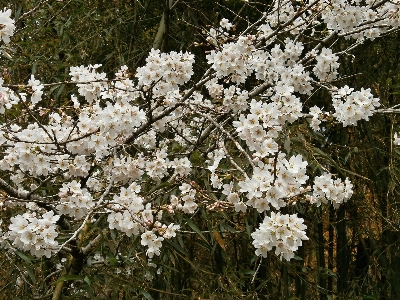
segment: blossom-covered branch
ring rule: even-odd
[[[290,260],[307,237],[305,221],[296,214],[282,214],[283,207],[293,207],[297,200],[316,205],[331,204],[336,208],[351,198],[353,185],[348,178],[341,178],[323,170],[309,172],[311,155],[305,155],[309,149],[295,150],[290,148],[291,128],[302,124],[311,130],[323,132],[325,124],[334,120],[345,126],[353,126],[373,115],[381,104],[368,88],[355,89],[338,85],[340,58],[358,45],[399,28],[399,4],[389,1],[373,2],[315,0],[303,2],[275,1],[270,11],[260,16],[259,20],[237,35],[232,29],[235,25],[223,18],[217,28],[210,28],[207,34],[208,51],[204,56],[207,67],[195,69],[196,57],[190,52],[163,52],[151,49],[143,66],[131,71],[122,65],[111,80],[101,71],[101,65],[71,66],[69,74],[71,79],[57,83],[40,83],[38,75],[31,75],[27,83],[6,84],[0,78],[0,112],[4,117],[14,108],[17,115],[27,111],[27,121],[5,122],[6,117],[0,123],[0,168],[4,179],[0,179],[0,187],[12,197],[30,201],[6,201],[7,206],[19,205],[25,212],[7,219],[8,231],[1,233],[2,246],[29,251],[34,255],[48,257],[69,246],[88,223],[96,223],[102,230],[117,231],[128,236],[138,236],[148,258],[159,257],[165,239],[175,238],[183,224],[176,215],[195,214],[199,209],[228,210],[243,214],[256,210],[264,219],[252,235],[256,255],[266,256],[271,249],[281,259]],[[62,106],[52,102],[49,107],[41,107],[51,87],[65,84],[76,86],[75,90]],[[11,37],[15,28],[10,9],[0,13],[0,35],[4,43],[12,45]],[[310,106],[306,103],[318,89],[325,89],[333,100],[324,107]],[[61,218],[74,224],[66,239],[59,244],[58,234],[64,230],[58,224]],[[79,253],[86,255],[95,248],[103,235],[97,234]],[[342,37],[351,41],[346,51],[335,52],[334,41]],[[98,224],[96,213],[105,216]],[[203,174],[205,181],[196,180],[199,173]],[[51,186],[42,197],[44,185]]]

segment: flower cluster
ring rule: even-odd
[[[104,107],[98,103],[81,108],[78,117],[74,120],[70,115],[54,113],[49,114],[49,123],[44,125],[33,123],[25,128],[14,125],[8,131],[8,140],[2,134],[1,143],[8,143],[9,147],[0,162],[0,169],[5,170],[13,169],[18,166],[21,170],[29,173],[34,176],[38,176],[67,171],[66,177],[87,176],[90,168],[90,162],[86,156],[93,154],[99,160],[110,154],[109,149],[120,143],[146,120],[145,112],[129,102],[131,93],[118,93],[117,101],[113,103],[108,101]],[[101,82],[94,82],[89,84],[78,85],[81,93],[89,97],[88,101],[97,101],[98,92],[104,88]],[[16,96],[7,89],[0,88],[1,111],[17,102]],[[42,93],[42,85],[32,77],[29,83],[33,91],[32,100],[33,105],[40,100]],[[91,67],[87,68],[79,67],[74,71],[83,73],[78,76],[86,78],[76,80],[94,80],[87,78],[88,74],[96,74]],[[73,97],[74,107],[79,107],[79,102]],[[126,83],[126,79],[121,79],[120,83]],[[50,146],[53,144],[59,145],[56,147]],[[107,100],[108,93],[103,99]],[[92,96],[88,96],[92,92]]]
[[[220,27],[216,29],[211,27],[208,33],[207,40],[210,44],[214,46],[218,46],[220,44],[224,44],[227,40],[229,36],[228,32],[230,31],[233,26],[234,25],[228,21],[230,20],[223,18],[220,22]]]
[[[352,196],[353,192],[352,188],[353,186],[347,177],[344,182],[339,178],[335,180],[332,178],[332,174],[328,173],[318,176],[314,179],[313,194],[308,196],[309,201],[313,204],[319,206],[323,203],[327,204],[330,200],[334,208],[338,208],[341,204],[345,202]]]
[[[289,23],[288,29],[295,34],[296,34],[305,28],[304,22],[302,22],[301,18],[294,18],[294,16],[298,10],[296,3],[289,1],[282,3],[274,2],[271,8],[273,12],[266,16],[266,20],[265,23],[269,25],[271,28],[275,28],[287,22]],[[311,3],[308,1],[306,1],[306,5],[309,5]]]
[[[105,167],[106,173],[113,173],[115,182],[127,183],[130,181],[136,180],[142,176],[144,172],[143,170],[145,167],[145,162],[143,158],[139,157],[135,159],[130,156],[122,156],[118,157],[115,157],[109,165]]]
[[[85,97],[86,101],[89,103],[99,98],[101,92],[107,89],[108,85],[106,75],[105,73],[98,73],[97,69],[102,66],[99,64],[94,65],[90,65],[87,67],[83,66],[75,67],[71,67],[69,75],[71,76],[71,81],[77,82],[78,90],[79,94]]]
[[[254,168],[252,177],[238,182],[241,193],[246,193],[246,197],[249,199],[246,204],[255,208],[261,213],[272,208],[279,210],[287,205],[287,200],[306,191],[303,186],[306,182],[308,178],[306,171],[307,162],[303,160],[302,155],[292,156],[288,161],[285,157],[285,154],[280,153],[274,158],[270,158],[267,164],[258,161],[258,166]]]
[[[278,93],[271,97],[274,101],[270,102],[257,101],[253,99],[250,104],[250,113],[246,115],[244,114],[239,115],[239,120],[232,123],[241,139],[245,141],[253,155],[261,158],[275,154],[278,150],[278,145],[275,140],[278,136],[278,132],[282,131],[282,125],[286,122],[293,122],[301,116],[302,103],[292,93],[294,89],[290,86],[279,85],[275,89]]]
[[[14,21],[11,17],[10,19],[11,13],[11,9],[3,9],[0,13],[0,38],[4,43],[8,44],[10,41],[10,37],[12,36],[15,29]]]
[[[184,176],[189,175],[192,169],[191,167],[191,163],[187,157],[182,157],[184,158],[176,158],[172,161],[171,161],[169,165],[174,169],[175,174],[176,174],[179,176]]]
[[[396,145],[400,145],[400,136],[399,138],[397,133],[394,134],[394,139],[393,143]]]
[[[222,49],[219,51],[212,50],[210,54],[206,56],[208,63],[212,65],[213,68],[216,72],[216,76],[219,78],[230,76],[231,80],[236,83],[244,83],[247,77],[252,73],[250,57],[255,48],[253,44],[254,38],[253,36],[243,36],[238,38],[238,42],[227,43],[222,45]]]
[[[55,207],[60,215],[68,215],[72,216],[78,220],[84,218],[90,210],[95,204],[91,195],[86,188],[81,188],[81,184],[74,180],[68,183],[64,183],[62,187],[59,191],[60,204]]]
[[[191,184],[184,183],[179,186],[179,190],[181,191],[181,196],[180,198],[174,195],[171,196],[171,202],[169,208],[170,211],[179,210],[183,211],[184,213],[193,214],[196,210],[198,206],[196,202],[194,202],[196,194],[196,190],[192,188]],[[182,204],[183,201],[183,206]]]
[[[289,260],[294,257],[294,252],[301,246],[303,240],[308,240],[305,230],[307,226],[303,224],[304,220],[295,214],[291,215],[271,212],[271,216],[266,216],[258,229],[253,233],[251,235],[253,239],[253,244],[256,249],[256,255],[266,257],[268,252],[275,248],[275,253],[282,261],[282,258]]]
[[[247,208],[246,204],[242,201],[241,202],[240,193],[236,191],[235,192],[233,188],[233,184],[232,182],[229,184],[224,184],[222,193],[225,195],[226,195],[226,201],[230,202],[233,205],[236,212],[245,212]]]
[[[370,90],[370,89],[361,88],[361,91],[356,91],[355,92],[353,88],[349,88],[347,85],[342,88],[338,89],[333,92],[333,105],[335,109],[333,116],[343,123],[343,126],[354,125],[356,124],[356,122],[362,119],[369,120],[369,117],[373,115],[373,111],[375,108],[380,106],[379,100],[378,98],[374,98]]]
[[[140,186],[137,186],[134,182],[127,188],[121,188],[120,194],[114,196],[113,200],[109,206],[110,212],[108,216],[109,229],[116,229],[123,232],[128,236],[137,235],[144,230],[146,224],[153,224],[153,216],[150,205],[145,208],[143,202],[143,198],[136,194],[140,191]]]
[[[176,236],[176,231],[181,227],[172,223],[168,226],[160,222],[162,216],[161,212],[154,216],[150,202],[145,206],[142,197],[138,195],[141,188],[135,183],[131,183],[128,188],[121,188],[121,191],[119,195],[115,195],[112,201],[107,205],[109,212],[107,219],[110,229],[116,229],[124,233],[128,236],[141,234],[141,244],[147,247],[146,253],[149,258],[151,258],[155,255],[159,256],[162,242],[165,238],[169,239]]]
[[[176,236],[176,232],[181,227],[172,223],[169,225],[162,225],[158,222],[156,222],[153,230],[148,230],[144,232],[141,236],[141,244],[147,247],[146,254],[150,259],[155,255],[160,256],[160,249],[162,246],[162,241],[165,239],[169,239]]]
[[[365,1],[365,5],[360,5],[360,1],[351,1],[339,0],[339,1],[324,3],[320,5],[323,6],[322,18],[327,27],[330,31],[340,33],[359,40],[369,39],[373,39],[388,31],[388,26],[398,27],[400,23],[399,21],[398,3],[393,2],[385,2],[378,6],[376,6],[376,2],[371,0]],[[382,17],[386,15],[386,19]]]
[[[159,97],[164,96],[170,91],[178,89],[178,86],[187,82],[193,74],[193,70],[192,66],[194,62],[194,54],[178,52],[163,53],[159,50],[152,49],[146,59],[146,65],[137,69],[136,77],[138,80],[138,85],[142,87],[146,90],[152,89],[153,97]]]
[[[150,158],[146,161],[145,166],[146,174],[152,178],[156,180],[159,180],[163,178],[168,175],[169,159],[167,158],[168,154],[165,149],[159,149],[155,151],[154,156]]]
[[[19,98],[18,97],[13,91],[8,88],[3,87],[4,80],[0,76],[0,114],[4,114],[5,110],[6,109],[10,109],[13,105],[18,103],[19,102]],[[21,99],[25,99],[25,95],[21,95]]]
[[[228,110],[232,110],[233,113],[246,110],[248,107],[248,91],[244,90],[242,90],[232,85],[228,89],[224,89],[223,92],[223,106]]]
[[[224,150],[220,148],[208,153],[208,157],[209,159],[205,162],[209,164],[210,165],[206,168],[212,172],[210,173],[214,173],[218,167],[221,160],[226,157]]]
[[[32,106],[35,106],[39,101],[40,103],[43,93],[43,91],[42,91],[44,87],[40,82],[39,80],[35,80],[34,75],[31,75],[31,79],[28,82],[33,92],[31,96],[31,102]]]
[[[149,258],[153,258],[154,254],[158,256],[160,255],[160,249],[162,245],[162,240],[163,242],[164,238],[160,236],[158,236],[152,231],[145,231],[141,236],[141,244],[148,247],[146,253]]]
[[[315,67],[313,69],[315,75],[322,81],[326,81],[328,82],[333,80],[336,79],[338,74],[337,69],[339,68],[339,64],[338,61],[339,57],[333,53],[331,49],[327,48],[322,48],[321,52],[315,57],[316,63]]]
[[[49,258],[52,254],[54,252],[58,250],[58,243],[54,239],[58,236],[56,223],[60,217],[59,215],[54,215],[53,210],[43,214],[39,219],[35,213],[25,213],[22,215],[16,215],[10,219],[11,223],[9,226],[9,230],[7,238],[13,242],[13,246],[23,250],[28,251],[33,255],[40,257],[44,255]]]
[[[320,129],[319,125],[321,124],[321,120],[320,119],[323,114],[322,110],[318,107],[316,106],[314,106],[310,108],[310,112],[309,112],[312,117],[312,118],[310,121],[310,126],[313,130],[317,131],[321,130]]]

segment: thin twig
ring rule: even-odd
[[[249,162],[249,163],[253,168],[254,170],[255,166],[251,158],[248,153],[244,150],[240,144],[233,138],[231,134],[226,131],[222,126],[215,121],[212,117],[207,114],[202,113],[198,111],[189,105],[190,109],[194,111],[198,114],[206,118],[211,122],[223,133],[232,141],[240,152],[245,155]]]
[[[235,166],[237,170],[238,170],[243,174],[246,179],[248,179],[249,178],[247,174],[233,159],[226,148],[224,141],[222,141],[222,145],[226,156],[227,156],[231,163],[231,164]]]
[[[260,260],[258,265],[256,269],[254,274],[253,275],[251,282],[253,284],[255,280],[257,274],[260,268],[262,262],[262,258],[260,255]]]
[[[64,242],[55,253],[56,254],[63,249],[64,245],[65,246],[73,240],[74,240],[80,231],[85,227],[88,220],[92,213],[101,205],[103,201],[105,196],[108,195],[109,192],[114,183],[114,174],[112,174],[110,180],[109,184],[103,193],[100,197],[98,201],[98,206],[90,210],[87,214],[85,218],[80,226],[67,241]]]

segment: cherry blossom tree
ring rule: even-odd
[[[378,108],[382,105],[370,88],[356,88],[341,84],[340,58],[351,55],[352,50],[366,42],[396,31],[400,23],[399,2],[395,1],[275,1],[242,31],[236,30],[235,22],[224,18],[204,33],[208,50],[204,55],[206,68],[197,68],[201,63],[194,54],[184,51],[162,52],[157,45],[146,56],[144,64],[134,70],[122,65],[112,77],[103,72],[100,64],[69,66],[69,80],[60,82],[40,82],[40,74],[32,74],[26,83],[0,78],[0,132],[1,208],[9,213],[2,215],[0,243],[8,256],[35,257],[39,259],[60,258],[51,276],[55,283],[45,291],[55,299],[61,299],[62,294],[90,293],[69,282],[75,280],[90,281],[87,276],[79,277],[85,265],[100,264],[111,258],[99,254],[103,244],[111,237],[114,241],[115,265],[135,262],[145,268],[151,267],[161,273],[163,251],[181,250],[180,241],[189,231],[203,237],[204,232],[195,224],[196,216],[210,212],[220,215],[231,214],[243,219],[256,215],[258,222],[251,232],[246,232],[259,266],[263,258],[275,256],[284,262],[302,258],[295,254],[309,238],[307,223],[301,215],[301,207],[328,205],[336,209],[353,196],[352,174],[336,169],[314,155],[294,132],[301,129],[324,137],[327,127],[334,123],[344,127],[354,126],[378,113],[397,112],[395,107]],[[4,8],[0,13],[0,36],[3,44],[12,50],[15,25],[10,9]],[[47,101],[52,86],[73,86],[74,91],[65,102]],[[314,105],[319,92],[327,93],[332,101],[321,106]],[[136,245],[130,251],[117,241],[116,235]],[[333,46],[339,40],[347,40],[346,48],[339,51]],[[216,246],[225,247],[222,237],[216,232]],[[29,284],[29,280],[20,274],[18,285]],[[139,289],[145,297],[150,296],[145,289]],[[393,138],[394,144],[400,144],[396,134]],[[251,282],[258,276],[255,267]],[[171,7],[178,1],[168,1]]]

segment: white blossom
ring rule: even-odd
[[[253,244],[256,249],[256,255],[266,257],[268,252],[275,249],[275,254],[281,259],[289,260],[295,256],[294,252],[297,251],[298,247],[302,246],[302,240],[309,240],[304,230],[308,227],[302,223],[305,221],[301,218],[297,217],[297,214],[289,215],[283,215],[280,213],[271,212],[270,216],[266,216],[258,229],[251,235],[253,239]]]
[[[14,20],[10,18],[11,14],[11,9],[3,9],[0,13],[0,37],[4,42],[5,44],[9,44],[10,40],[10,38],[13,34],[15,29]]]

